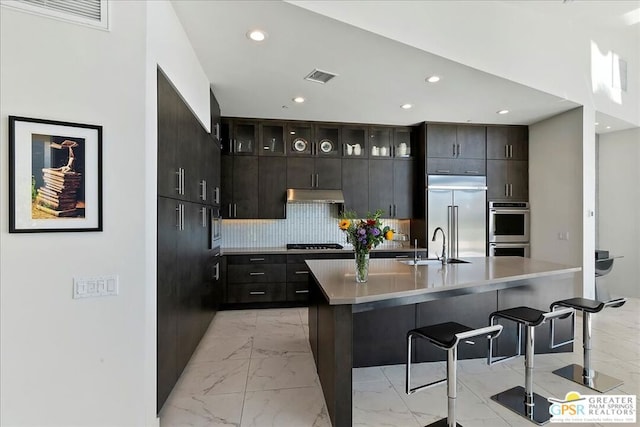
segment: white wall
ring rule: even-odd
[[[583,196],[582,192],[583,172],[582,144],[583,140],[583,109],[578,108],[532,125],[529,129],[529,163],[531,219],[531,257],[538,259],[573,265],[583,265]],[[593,287],[593,277],[583,277],[584,286]],[[559,240],[558,233],[568,233],[569,240]],[[584,290],[577,287],[576,292],[582,294]]]
[[[636,125],[640,124],[640,49],[637,24],[615,32],[601,26],[584,27],[576,17],[577,25],[560,17],[569,15],[548,13],[554,6],[547,3],[546,14],[541,7],[527,6],[529,2],[515,1],[349,1],[288,0],[293,4],[472,67],[593,108]],[[620,102],[613,100],[608,92],[593,91],[591,76],[591,44],[592,40],[603,54],[613,51],[628,61],[629,90],[621,95]],[[572,4],[563,5],[557,1],[556,8],[571,8]],[[608,3],[603,1],[593,6],[606,8]]]
[[[103,233],[8,234],[8,181],[3,178],[0,202],[0,382],[0,426],[156,426],[156,332],[155,327],[157,115],[156,102],[156,66],[160,65],[202,124],[209,130],[209,84],[169,2],[111,1],[111,31],[101,31],[0,7],[0,170],[7,171],[7,115],[14,115],[103,125]],[[121,294],[115,297],[72,300],[72,277],[118,273]]]
[[[145,303],[149,279],[145,273],[144,254],[151,249],[141,237],[147,220],[144,209],[145,181],[145,41],[146,19],[144,2],[111,2],[111,31],[102,31],[0,7],[0,127],[0,168],[3,172],[0,211],[1,220],[0,271],[0,425],[7,426],[139,426],[148,424],[148,410],[156,402],[146,383],[151,369],[146,347],[148,332]],[[8,234],[7,158],[8,142],[7,115],[13,115],[103,125],[103,232],[31,234]],[[120,294],[114,297],[72,300],[72,281],[74,276],[89,276],[117,273],[120,283]]]
[[[613,255],[620,255],[625,258],[615,260],[612,271],[600,280],[604,281],[611,297],[624,296],[640,297],[640,249],[638,245],[640,241],[640,167],[640,128],[600,135],[598,164],[599,186],[598,238],[600,248],[607,250]]]

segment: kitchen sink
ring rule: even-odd
[[[400,262],[407,265],[434,265],[441,264],[441,260],[434,258],[430,258],[426,259],[420,259],[416,261],[412,260],[399,260],[399,263]]]
[[[459,259],[454,258],[450,258],[447,260],[447,264],[459,264],[469,263],[471,262]]]

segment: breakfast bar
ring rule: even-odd
[[[455,321],[474,327],[487,326],[489,314],[496,310],[523,305],[547,309],[553,301],[577,295],[579,267],[519,257],[466,258],[460,263],[442,265],[438,260],[424,260],[415,265],[409,260],[403,262],[392,259],[371,259],[368,282],[361,285],[355,282],[354,260],[307,260],[310,272],[309,340],[332,426],[352,426],[352,368],[405,363],[406,357],[405,341],[407,331],[413,328],[446,321]],[[445,353],[429,347],[416,345],[413,360],[424,361],[444,360]],[[486,347],[479,345],[460,353],[460,358],[475,358],[486,357]],[[543,339],[536,343],[536,353],[551,352]],[[516,335],[515,329],[503,332],[503,342]],[[559,336],[568,336],[570,327],[566,324],[558,330]],[[509,342],[509,349],[498,347],[498,353],[513,351],[513,342]],[[567,346],[563,351],[571,351],[571,346]]]

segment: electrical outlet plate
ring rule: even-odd
[[[73,298],[75,299],[92,297],[113,296],[118,295],[119,286],[118,281],[118,275],[109,275],[107,276],[85,277],[74,277],[73,286]]]

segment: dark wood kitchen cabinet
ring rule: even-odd
[[[259,124],[257,120],[248,119],[224,118],[221,121],[221,137],[220,141],[222,146],[223,154],[228,155],[258,155],[258,136]]]
[[[485,162],[486,154],[486,127],[477,125],[437,124],[426,123],[426,169],[428,174],[475,175],[484,175],[486,170]]]
[[[377,160],[369,159],[369,186],[368,190],[369,200],[369,211],[372,213],[379,209],[383,211],[382,217],[386,218],[411,218],[413,214],[413,194],[415,179],[415,162],[410,160],[396,160],[392,161],[384,160]]]
[[[363,217],[369,210],[369,179],[368,174],[369,164],[369,160],[365,159],[350,159],[344,158],[342,161],[342,190],[345,200],[344,209],[350,211],[354,211]]]
[[[487,159],[496,160],[528,160],[528,126],[487,126]]]
[[[282,219],[286,218],[286,194],[287,176],[286,159],[283,157],[262,157],[259,159],[258,200],[258,217],[262,219]]]
[[[215,138],[207,132],[174,89],[159,69],[157,74],[158,90],[158,187],[157,212],[157,410],[160,410],[222,301],[222,283],[216,279],[215,252],[210,246],[211,217],[215,204],[216,185],[220,180],[220,151]],[[212,108],[212,126],[220,114]]]
[[[341,172],[342,166],[341,159],[337,158],[317,158],[309,157],[305,158],[289,157],[287,160],[287,188],[306,189],[340,189],[342,184],[341,181]]]
[[[487,160],[487,200],[495,200],[528,201],[528,161],[518,160]]]
[[[231,156],[226,156],[222,165],[222,191],[221,214],[224,219],[282,219],[286,217],[286,161],[285,157]]]
[[[222,189],[221,212],[222,217],[228,219],[251,219],[258,218],[258,199],[259,189],[258,185],[259,179],[258,156],[227,156],[223,159],[222,166]]]
[[[227,279],[226,304],[282,302],[286,300],[286,255],[250,254],[252,255],[234,255],[226,256]]]

